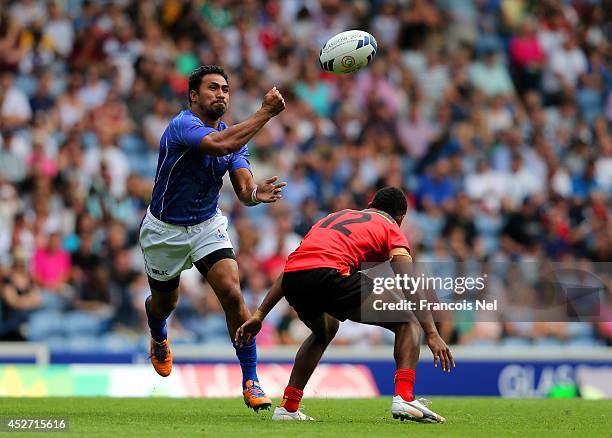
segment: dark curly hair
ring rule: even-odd
[[[374,208],[385,212],[395,218],[406,214],[407,208],[407,202],[403,191],[395,187],[386,187],[377,191],[369,206],[370,208]]]
[[[220,66],[216,65],[204,65],[197,68],[191,73],[189,78],[188,95],[188,102],[190,106],[192,102],[190,96],[190,92],[193,90],[198,92],[202,79],[205,75],[212,74],[218,74],[222,76],[228,82],[228,76],[224,69]]]

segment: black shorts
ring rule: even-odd
[[[362,287],[364,292],[371,289],[371,279],[360,272],[345,276],[341,275],[338,270],[331,268],[318,268],[313,269],[289,272],[283,274],[282,286],[283,292],[288,302],[296,311],[301,320],[307,321],[315,319],[325,312],[342,321],[360,307],[367,293],[362,293]]]

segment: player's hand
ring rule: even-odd
[[[273,87],[264,97],[261,109],[271,116],[269,117],[274,117],[285,109],[285,102],[283,97],[276,87]]]
[[[279,180],[279,176],[274,176],[257,185],[258,186],[255,195],[257,200],[261,202],[268,203],[272,203],[282,198],[282,191],[283,187],[287,186],[287,182],[276,182]]]
[[[235,336],[235,344],[239,346],[249,344],[252,339],[258,334],[262,327],[262,320],[255,315],[250,318],[241,326],[238,329]]]
[[[455,365],[450,349],[438,333],[434,333],[427,335],[426,340],[428,346],[432,352],[434,359],[434,367],[438,367],[438,359],[443,371],[447,372],[451,372],[451,365],[453,369]]]

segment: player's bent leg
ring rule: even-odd
[[[168,338],[166,320],[171,313],[177,306],[179,290],[178,292],[179,277],[178,276],[168,281],[161,281],[148,277],[150,288],[151,286],[151,295],[145,300],[145,308],[149,327],[151,332],[150,355],[152,365],[158,374],[163,377],[167,377],[172,372],[172,355]]]
[[[157,372],[164,377],[170,374],[172,367],[172,358],[167,337],[166,319],[175,308],[178,300],[178,290],[180,274],[183,270],[191,267],[190,252],[191,248],[188,236],[183,227],[170,224],[160,221],[147,211],[140,228],[139,241],[143,255],[145,267],[152,295],[146,299],[145,306],[152,339],[151,344],[151,360]]]
[[[302,320],[305,324],[312,332],[303,343],[296,355],[292,371],[289,382],[289,385],[300,390],[303,390],[319,362],[326,349],[337,333],[339,326],[339,321],[328,314],[322,314],[316,318],[310,319]]]
[[[296,420],[301,421],[314,419],[299,411],[299,405],[303,396],[303,391],[307,383],[319,362],[326,349],[337,333],[339,326],[339,321],[327,314],[323,314],[312,319],[308,318],[301,319],[311,329],[312,333],[303,343],[297,353],[288,386],[285,389],[281,406],[277,407],[272,418],[274,420]]]
[[[233,250],[225,248],[216,251],[197,261],[193,264],[207,280],[213,289],[223,308],[226,318],[228,332],[232,340],[238,328],[250,317],[250,313],[244,301],[240,287],[239,273],[238,266],[235,260]]]
[[[391,411],[393,418],[406,419],[422,422],[435,423],[441,423],[445,421],[444,417],[436,413],[427,407],[430,402],[424,399],[415,399],[413,391],[416,375],[415,371],[420,351],[420,343],[421,327],[416,321],[391,324],[386,327],[394,332],[395,336],[394,351],[394,357],[396,364],[396,369],[394,377],[395,389],[395,395],[392,400]]]
[[[219,300],[224,310],[230,339],[233,339],[234,335],[241,324],[249,318],[250,314],[244,301],[240,287],[238,268],[232,248],[223,248],[209,254],[194,263],[196,267],[207,279]],[[260,386],[256,370],[257,359],[256,342],[254,338],[249,345],[234,345],[241,366],[243,377],[242,383],[243,387],[243,397],[246,405],[257,412],[262,409],[270,409],[272,402]]]

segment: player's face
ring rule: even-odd
[[[226,80],[221,75],[215,74],[208,74],[203,77],[200,88],[194,103],[208,116],[214,119],[220,119],[227,110],[229,103],[229,87]]]

